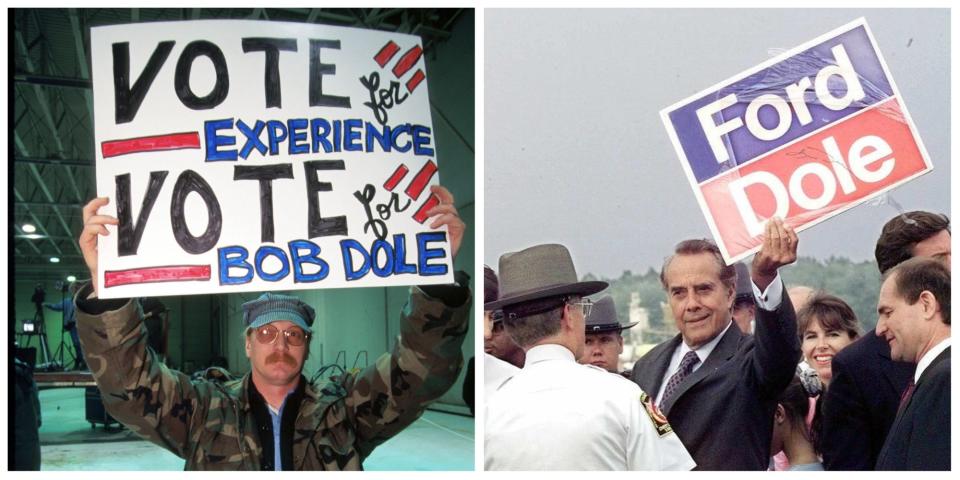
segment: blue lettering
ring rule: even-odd
[[[308,125],[307,119],[290,119],[288,122],[288,129],[290,137],[289,151],[289,155],[305,153],[308,153],[309,149],[308,145],[306,143],[300,144],[297,142],[302,142],[306,140],[307,134],[305,130]]]
[[[334,132],[333,130],[334,138],[333,143],[335,152],[341,152],[342,127],[342,123],[340,120],[336,120],[333,122]]]
[[[263,121],[257,120],[252,130],[246,123],[241,120],[237,120],[237,128],[247,139],[240,153],[240,157],[246,159],[250,154],[252,149],[256,148],[261,155],[265,155],[267,151],[267,147],[259,138],[261,132],[266,124]]]
[[[405,234],[395,234],[394,237],[395,261],[394,266],[395,269],[394,274],[403,274],[407,273],[412,274],[417,274],[417,265],[405,263],[406,258],[405,243]]]
[[[446,258],[446,253],[442,248],[432,249],[428,248],[427,244],[431,242],[437,242],[446,240],[446,232],[424,232],[416,234],[419,256],[418,254],[419,272],[421,276],[429,276],[442,275],[446,274],[448,269],[446,265],[430,265],[429,260],[436,258]]]
[[[374,241],[370,256],[373,270],[375,275],[382,278],[390,276],[393,272],[393,267],[394,263],[393,258],[393,249],[389,243],[383,240],[378,239]],[[380,253],[385,253],[384,257],[386,258],[386,264],[382,267],[380,267]]]
[[[366,136],[365,140],[366,148],[365,147],[366,152],[370,152],[374,150],[373,141],[375,140],[379,143],[380,147],[383,152],[391,152],[390,135],[390,127],[386,125],[383,126],[383,131],[379,130],[375,124],[368,122],[366,124]]]
[[[255,258],[255,263],[257,275],[263,280],[273,282],[281,280],[289,274],[290,267],[285,253],[282,249],[272,246],[262,246],[257,251]],[[270,255],[274,256],[279,259],[281,263],[281,267],[279,271],[273,274],[266,273],[263,269],[263,261]]]
[[[325,153],[329,153],[333,150],[333,146],[327,137],[328,137],[331,128],[330,124],[326,119],[320,118],[315,118],[311,120],[312,143],[311,148],[313,153],[317,153],[320,144],[322,144]]]
[[[305,240],[295,240],[288,243],[294,272],[294,283],[315,282],[320,281],[326,278],[329,273],[329,267],[326,261],[322,260],[319,256],[321,250],[319,246],[312,242]],[[312,274],[307,274],[303,272],[302,264],[304,263],[319,266],[319,271]],[[300,250],[308,250],[309,253],[305,256],[300,255]]]
[[[429,147],[431,140],[430,135],[431,131],[428,127],[421,125],[415,125],[412,129],[412,133],[414,149],[414,155],[433,156],[435,151]]]
[[[340,242],[346,281],[351,281],[359,279],[363,277],[370,271],[371,263],[370,258],[365,249],[358,241],[351,239],[345,239]],[[360,253],[363,258],[363,264],[357,269],[353,269],[353,263],[352,250]]]
[[[287,138],[287,130],[285,124],[279,121],[273,120],[269,120],[267,124],[269,143],[269,149],[270,155],[278,155],[278,144]]]
[[[408,140],[402,147],[398,140],[398,136],[403,133],[410,133],[410,125],[406,124],[395,127],[391,133],[391,142],[395,150],[404,153],[410,150],[411,146],[411,142]]]
[[[361,134],[362,123],[360,119],[349,119],[344,121],[345,133],[345,142],[344,149],[347,151],[362,151],[362,145],[358,142],[360,138]]]
[[[248,256],[247,250],[241,246],[230,246],[218,248],[218,265],[219,281],[220,285],[233,285],[249,283],[253,277],[253,268],[246,260]],[[244,275],[237,277],[231,277],[229,274],[229,268],[239,268],[247,271]]]
[[[237,158],[237,153],[235,149],[220,151],[218,146],[228,146],[236,144],[235,137],[217,135],[217,131],[221,129],[228,129],[233,127],[233,118],[227,119],[204,121],[204,131],[206,150],[206,162],[219,161],[235,161]]]

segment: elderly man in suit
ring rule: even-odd
[[[753,258],[752,273],[756,305],[755,335],[745,335],[730,318],[735,296],[736,268],[726,265],[716,245],[706,240],[687,240],[677,245],[674,255],[666,260],[661,273],[661,280],[680,334],[656,347],[635,363],[632,378],[643,390],[655,395],[658,404],[701,470],[764,470],[768,467],[774,413],[778,396],[793,378],[800,353],[795,314],[778,273],[778,268],[796,261],[797,236],[793,229],[775,217],[766,224],[762,248]]]
[[[589,364],[629,378],[630,372],[619,372],[619,356],[623,353],[624,345],[622,331],[634,327],[638,322],[623,325],[619,323],[613,298],[607,294],[594,304],[591,314],[586,320],[585,342],[583,354],[577,359],[580,364]]]
[[[829,388],[823,396],[821,429],[819,436],[824,465],[826,470],[872,470],[896,415],[901,394],[914,374],[915,364],[892,360],[888,343],[871,331],[834,356],[832,363],[832,378]],[[875,256],[881,275],[902,261],[917,256],[926,256],[950,262],[950,221],[946,216],[923,211],[912,211],[894,217],[885,224],[876,245]]]
[[[916,364],[916,370],[901,398],[897,415],[878,458],[876,470],[951,470],[950,410],[951,394],[950,351],[951,341],[950,306],[950,271],[939,261],[928,258],[914,258],[900,264],[889,271],[881,287],[877,309],[879,316],[875,334],[890,345],[892,359]]]
[[[500,260],[500,300],[485,305],[485,309],[503,309],[506,331],[527,353],[522,370],[500,385],[487,401],[484,445],[486,470],[688,470],[694,467],[692,459],[668,424],[636,384],[597,367],[578,364],[575,359],[581,355],[584,346],[585,322],[593,305],[584,297],[608,287],[605,281],[578,281],[570,254],[563,245],[535,245],[524,250],[503,255]]]

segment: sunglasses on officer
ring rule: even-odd
[[[286,343],[292,346],[302,346],[310,339],[310,334],[305,332],[299,327],[294,326],[283,331]],[[260,327],[255,331],[255,337],[260,344],[273,344],[279,336],[280,330],[272,324],[268,324]]]

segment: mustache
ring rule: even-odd
[[[267,365],[278,362],[282,362],[287,364],[292,367],[296,367],[296,360],[292,356],[287,353],[283,352],[274,352],[269,355],[266,359],[266,363]]]

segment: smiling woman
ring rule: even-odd
[[[815,369],[825,389],[832,378],[832,359],[840,351],[859,337],[860,331],[857,318],[849,305],[837,296],[820,293],[810,299],[809,303],[798,312],[798,329],[804,361]]]

